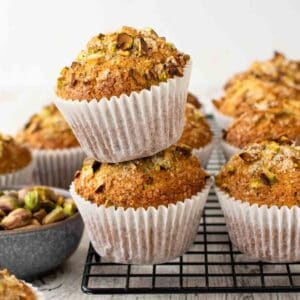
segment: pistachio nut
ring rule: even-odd
[[[66,198],[63,208],[65,215],[69,217],[70,216],[74,215],[77,210],[75,203],[73,200],[73,199],[68,198],[67,200]]]
[[[5,229],[13,229],[17,228],[22,227],[29,224],[31,220],[32,215],[30,211],[24,208],[18,208],[8,214],[7,216],[3,218],[1,222],[1,226]]]
[[[49,213],[45,216],[42,222],[42,224],[46,225],[49,224],[57,222],[63,220],[65,217],[64,211],[62,207],[58,206]]]
[[[29,191],[26,195],[24,199],[25,207],[26,208],[32,212],[36,211],[40,208],[40,204],[39,195],[37,191],[35,190],[31,191]]]
[[[42,208],[41,209],[34,213],[33,216],[33,217],[41,223],[42,223],[42,221],[47,214],[46,210]]]
[[[117,43],[116,47],[119,49],[126,50],[130,50],[132,48],[134,40],[133,37],[126,33],[122,32],[123,33],[118,34],[117,39]]]
[[[14,210],[14,209],[18,208],[18,202],[16,198],[8,195],[4,195],[0,197],[0,209],[7,213]]]

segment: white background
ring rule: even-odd
[[[153,27],[160,35],[165,36],[181,50],[191,54],[193,61],[193,69],[190,89],[205,101],[216,91],[231,74],[244,68],[254,59],[266,59],[277,49],[292,58],[300,58],[300,0],[271,1],[229,0],[224,1],[208,0],[181,1],[177,0],[147,0],[84,0],[80,1],[70,0],[21,0],[17,1],[7,0],[0,0],[0,130],[13,133],[25,120],[28,116],[39,108],[43,102],[50,101],[49,91],[52,91],[60,69],[71,62],[90,37],[101,32],[113,31],[124,25],[139,27]],[[32,86],[39,89],[31,90]]]

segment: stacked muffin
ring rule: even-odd
[[[102,256],[116,262],[129,263],[158,263],[167,261],[180,255],[189,248],[196,234],[201,215],[210,186],[207,174],[202,170],[198,160],[191,153],[192,149],[185,145],[172,145],[180,139],[184,129],[184,116],[191,65],[189,56],[178,51],[175,46],[156,34],[152,29],[137,30],[129,27],[123,27],[120,31],[108,34],[100,34],[90,40],[87,46],[70,66],[63,69],[58,80],[56,104],[68,122],[86,154],[90,157],[75,175],[75,179],[71,187],[71,193],[82,216],[94,248]],[[195,108],[187,107],[188,116],[192,115]],[[209,143],[212,137],[207,137],[205,143]],[[196,144],[191,147],[202,147]]]
[[[234,118],[223,134],[222,146],[226,157],[230,160],[221,170],[216,179],[216,189],[224,214],[232,242],[243,252],[258,259],[276,262],[300,260],[300,256],[297,250],[300,245],[297,237],[300,231],[298,220],[300,213],[299,151],[300,131],[300,61],[288,61],[282,54],[276,53],[270,61],[254,63],[249,70],[235,76],[226,84],[224,97],[215,103],[219,111],[216,116],[220,116],[220,112]],[[219,121],[222,127],[228,124],[229,119],[224,120],[224,114]]]
[[[34,182],[45,185],[67,188],[72,180],[74,172],[80,167],[85,156],[79,145],[79,144],[71,129],[59,111],[54,104],[50,104],[42,109],[40,112],[32,116],[16,137],[19,142],[24,144],[31,149],[35,163],[34,176]]]

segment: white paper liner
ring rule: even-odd
[[[73,179],[76,170],[81,169],[83,160],[86,156],[80,147],[76,147],[67,149],[45,150],[38,150],[36,149],[32,151],[33,156],[35,161],[34,178],[34,182],[38,184],[44,185],[64,188],[68,188]]]
[[[221,145],[226,159],[229,160],[231,157],[237,153],[238,153],[242,151],[242,149],[234,146],[228,143],[223,139],[221,139]]]
[[[211,142],[203,147],[196,149],[195,148],[192,150],[192,154],[197,157],[202,167],[206,167],[206,166],[208,162],[215,144],[214,141],[211,141]]]
[[[234,118],[223,114],[218,110],[216,106],[212,103],[212,109],[214,117],[218,126],[222,129],[226,129],[231,123],[234,119]]]
[[[108,101],[105,97],[101,101],[93,100],[89,102],[85,100],[66,100],[59,98],[55,99],[55,103],[69,124],[80,143],[87,156],[92,157],[101,162],[120,162],[153,155],[175,143],[179,140],[183,131],[184,123],[184,113],[191,70],[191,62],[184,68],[184,77],[176,77],[156,86],[152,86],[150,90],[145,89],[140,92],[133,92],[129,96],[124,94],[118,97],[112,97]]]
[[[269,208],[265,205],[261,206],[256,205],[250,205],[249,203],[234,199],[216,187],[216,192],[220,202],[224,215],[230,238],[233,244],[242,252],[249,256],[263,261],[272,262],[295,262],[300,260],[300,208],[296,206],[289,208],[286,205],[280,208],[273,206]]]
[[[71,185],[70,192],[77,206],[85,224],[90,239],[94,248],[98,254],[112,262],[136,264],[154,264],[166,262],[172,260],[181,255],[189,249],[196,236],[203,210],[212,182],[212,180],[208,180],[204,189],[196,195],[189,199],[165,206],[160,206],[157,208],[151,207],[147,209],[141,208],[136,209],[128,208],[129,209],[100,206],[85,200],[75,192],[74,184]]]
[[[27,282],[23,281],[23,283],[27,285],[32,291],[36,298],[36,300],[45,300],[44,294],[31,284]]]
[[[34,167],[34,160],[32,157],[32,161],[26,166],[18,171],[6,174],[0,175],[0,186],[8,186],[24,184],[28,184],[32,182],[33,171]]]

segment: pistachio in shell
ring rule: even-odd
[[[14,210],[14,209],[18,208],[18,202],[16,198],[8,195],[4,195],[0,197],[0,209],[4,211],[6,213],[8,213]]]
[[[51,212],[46,215],[42,221],[42,224],[46,225],[49,224],[57,222],[62,220],[66,218],[63,208],[59,206],[56,207],[56,208],[51,211]]]
[[[31,220],[32,215],[30,211],[24,208],[18,208],[8,214],[7,216],[3,218],[1,222],[1,226],[5,229],[13,229],[25,226],[29,224]]]
[[[46,210],[42,208],[42,209],[39,210],[33,214],[33,218],[34,218],[40,222],[41,224],[42,222],[42,221],[47,214]]]
[[[126,33],[122,32],[123,33],[119,33],[117,37],[117,45],[116,45],[118,49],[125,50],[130,50],[133,46],[133,44],[134,40],[132,36]]]

